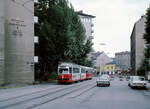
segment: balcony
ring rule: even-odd
[[[94,36],[89,36],[89,39],[92,39],[90,40],[94,39]]]
[[[91,33],[94,33],[94,30],[91,30]]]

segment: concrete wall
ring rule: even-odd
[[[34,34],[34,1],[20,0],[0,0],[0,82],[6,81],[4,82],[7,83],[32,83],[34,80],[34,66],[30,64],[33,63],[34,55],[34,38],[33,40]]]
[[[131,74],[134,75],[136,74],[136,68],[135,70],[136,66],[136,55],[135,57],[136,47],[135,46],[136,42],[135,38],[136,36],[135,35],[136,33],[135,28],[135,24],[131,35],[130,41],[131,51]]]
[[[4,36],[5,38],[4,33],[5,33],[4,30],[4,19],[5,21],[4,14],[4,1],[6,0],[1,0],[0,3],[0,85],[3,84],[4,80],[4,44],[5,46],[4,40]]]
[[[140,64],[142,60],[143,58],[144,60],[144,47],[145,41],[144,43],[143,35],[145,31],[145,19],[143,16],[136,24],[136,46],[135,44],[136,48],[136,71],[140,65]]]
[[[136,72],[139,67],[141,63],[144,58],[144,48],[145,42],[143,38],[143,34],[145,33],[145,16],[143,16],[135,23],[134,28],[131,35],[131,59],[132,73],[136,75],[137,75],[137,72]]]
[[[33,41],[34,33],[34,7],[34,2],[32,1],[27,2],[29,3],[24,3],[27,1],[25,0],[14,1],[10,0],[4,0],[6,1],[5,8],[6,6],[5,11],[6,15],[5,20],[6,27],[5,30],[6,34],[5,39],[6,37],[5,44],[5,78],[7,83],[29,83],[34,81],[34,67],[27,63],[29,63],[33,62],[34,52],[34,39]]]

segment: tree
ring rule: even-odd
[[[35,7],[35,15],[39,17],[39,22],[35,27],[35,34],[40,37],[39,38],[39,44],[36,48],[36,53],[39,57],[39,62],[36,66],[35,72],[36,71],[40,71],[37,76],[37,77],[41,78],[42,76],[44,80],[48,80],[49,74],[53,72],[57,72],[57,68],[60,61],[66,61],[84,64],[83,60],[84,61],[85,61],[88,53],[90,52],[92,44],[91,41],[89,41],[85,42],[85,31],[81,22],[77,14],[78,13],[75,13],[73,8],[71,4],[65,0],[39,0],[39,2]]]
[[[148,61],[150,58],[150,8],[148,8],[146,14],[146,20],[145,25],[146,23],[145,29],[145,33],[143,37],[145,39],[146,45],[145,54],[144,52],[146,63],[145,61],[146,68],[145,66],[145,71],[146,71],[150,70],[149,66]]]
[[[150,44],[150,8],[148,8],[146,12],[146,20],[145,25],[146,23],[145,29],[145,33],[143,37],[145,40],[146,44]]]

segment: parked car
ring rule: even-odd
[[[132,88],[146,88],[147,82],[146,82],[144,77],[140,76],[130,76],[130,79],[128,85],[129,86]]]
[[[123,76],[121,74],[119,77],[120,82],[121,81],[123,81]]]
[[[110,79],[108,77],[100,76],[102,77],[98,77],[96,82],[97,84],[97,86],[110,86]]]

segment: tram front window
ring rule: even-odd
[[[68,74],[68,69],[64,68],[63,69],[59,69],[59,73],[66,74]]]

